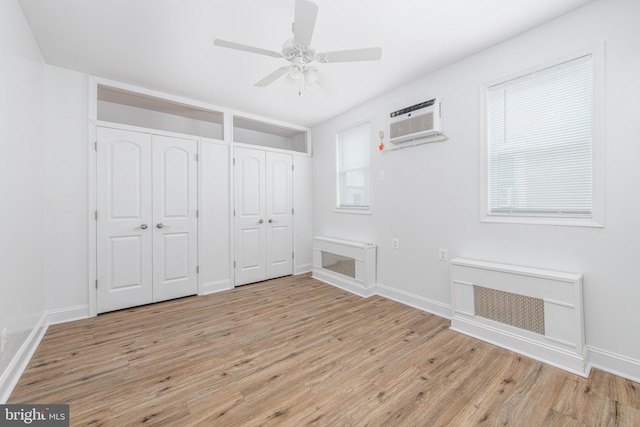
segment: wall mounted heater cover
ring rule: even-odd
[[[452,308],[451,329],[458,331],[583,376],[588,376],[582,302],[582,274],[561,272],[475,260],[457,258],[451,260]]]
[[[317,279],[364,297],[373,295],[376,282],[376,244],[352,241],[324,236],[314,237],[313,254],[313,277]]]

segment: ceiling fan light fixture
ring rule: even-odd
[[[291,65],[288,70],[288,73],[289,77],[295,80],[299,80],[303,75],[303,73],[301,69],[298,65]]]
[[[304,73],[304,77],[305,81],[308,85],[312,85],[316,83],[318,79],[318,76],[315,69],[312,68],[308,68]]]

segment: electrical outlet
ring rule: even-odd
[[[7,328],[4,328],[1,333],[0,342],[0,353],[3,353],[5,350],[6,345],[7,341]]]
[[[441,261],[447,261],[448,259],[448,250],[446,249],[440,248],[439,250],[438,259]]]
[[[397,238],[392,238],[392,245],[391,245],[393,249],[399,249],[399,239]]]

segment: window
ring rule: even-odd
[[[589,54],[538,71],[486,87],[486,190],[483,208],[488,218],[548,218],[568,220],[568,225],[600,225],[586,223],[582,224],[570,222],[594,218],[595,193],[594,106],[594,56]],[[506,222],[529,222],[533,221],[507,220]]]
[[[369,170],[370,162],[370,154],[369,150],[371,138],[371,126],[369,121],[337,132],[336,138],[337,158],[337,207],[344,209],[368,209],[370,204],[369,192],[370,176]]]

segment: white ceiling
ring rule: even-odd
[[[296,0],[19,0],[47,63],[103,77],[300,125],[312,126],[337,115],[363,102],[583,5],[591,0],[316,0],[319,8],[312,46],[319,52],[381,46],[382,60],[375,62],[320,64],[319,68],[332,83],[331,91],[312,86],[301,95],[282,78],[267,88],[257,88],[252,85],[287,62],[283,60],[217,47],[212,44],[215,37],[280,52],[283,43],[290,37]]]

